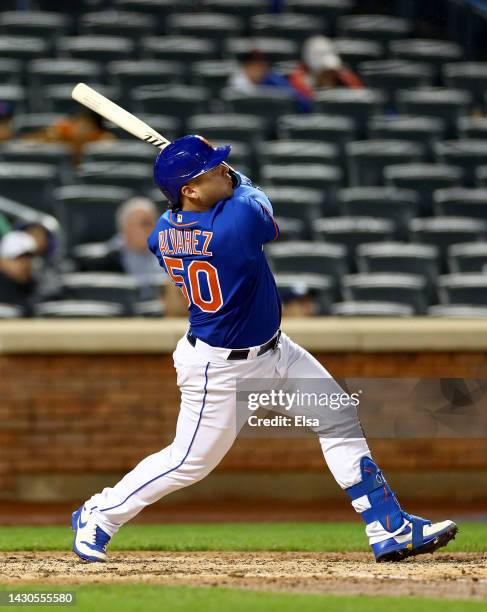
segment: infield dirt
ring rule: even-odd
[[[168,585],[216,586],[287,592],[358,594],[393,596],[410,595],[454,599],[470,599],[481,600],[487,598],[487,553],[437,553],[409,559],[398,564],[376,564],[369,553],[352,553],[246,552],[112,552],[107,563],[84,563],[72,553],[60,552],[18,552],[0,553],[1,582],[12,586],[30,583],[55,584],[60,585],[94,583],[142,583]]]

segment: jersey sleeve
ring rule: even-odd
[[[273,217],[272,207],[267,197],[264,193],[257,189],[253,189],[251,193],[237,199],[235,208],[236,228],[241,240],[243,244],[243,248],[247,255],[252,257],[259,253],[265,243],[273,241],[277,239],[279,235],[279,229]]]

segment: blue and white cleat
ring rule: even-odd
[[[93,515],[83,505],[72,514],[71,525],[72,529],[75,533],[73,545],[73,550],[82,560],[92,562],[104,562],[107,558],[106,547],[110,539],[109,535],[95,523]]]
[[[389,486],[379,468],[370,457],[362,457],[360,464],[362,480],[358,483],[346,489],[356,509],[361,515],[366,525],[366,530],[370,538],[370,543],[377,562],[393,562],[400,561],[408,557],[432,552],[444,546],[453,539],[458,531],[457,525],[449,520],[437,523],[407,513],[403,511],[394,493]]]
[[[397,562],[409,557],[433,552],[442,547],[446,546],[450,540],[454,539],[458,531],[458,527],[453,521],[449,520],[436,523],[427,520],[417,516],[411,515],[403,511],[402,515],[408,522],[405,526],[403,531],[387,539],[371,545],[373,551],[377,562]]]

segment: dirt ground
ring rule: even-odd
[[[487,553],[437,553],[409,559],[399,564],[377,564],[368,553],[340,553],[258,552],[202,552],[180,553],[154,552],[112,552],[106,564],[81,562],[73,553],[59,552],[0,552],[0,581],[13,586],[28,583],[76,584],[97,583],[138,583],[236,587],[257,590],[316,593],[359,594],[402,596],[406,595],[425,596],[450,599],[487,599]]]

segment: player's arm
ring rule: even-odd
[[[251,193],[242,196],[235,199],[235,229],[241,241],[243,250],[248,257],[254,257],[260,253],[264,244],[276,240],[279,236],[279,229],[273,216],[271,203],[262,191],[255,189]]]

